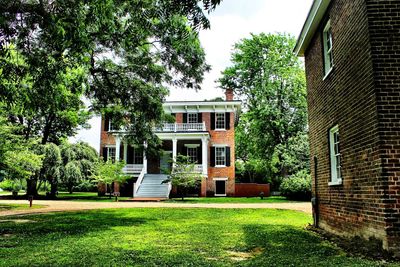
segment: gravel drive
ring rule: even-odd
[[[0,216],[4,216],[26,214],[41,213],[65,211],[73,211],[99,209],[120,208],[225,208],[229,209],[236,208],[253,208],[258,209],[267,208],[272,209],[285,209],[305,212],[311,214],[312,210],[311,203],[307,202],[281,203],[271,203],[267,204],[263,203],[242,203],[203,203],[199,204],[181,203],[151,202],[89,202],[42,200],[36,200],[32,204],[46,205],[46,207],[35,209],[13,210],[0,211]],[[28,201],[24,200],[0,200],[0,204],[28,204]]]

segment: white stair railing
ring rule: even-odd
[[[143,168],[139,175],[139,176],[137,180],[135,184],[134,182],[133,188],[134,186],[133,191],[133,196],[134,198],[137,194],[137,192],[143,180],[145,173],[145,168]]]

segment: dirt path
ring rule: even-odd
[[[261,208],[284,209],[293,210],[305,212],[311,214],[311,204],[307,202],[291,203],[271,203],[267,204],[263,203],[258,204],[256,203],[248,203],[244,204],[238,203],[224,203],[206,204],[201,203],[196,204],[182,203],[151,202],[86,202],[64,201],[36,200],[33,205],[46,205],[46,207],[36,209],[14,210],[0,211],[0,216],[16,215],[25,214],[42,213],[62,211],[72,211],[96,209],[119,208],[231,208],[250,208],[263,209]],[[0,204],[28,204],[28,201],[24,200],[0,200]]]

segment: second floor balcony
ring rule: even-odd
[[[205,122],[200,122],[202,123],[165,123],[160,127],[153,128],[155,132],[189,132],[202,131],[206,131],[206,127]]]

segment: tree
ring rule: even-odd
[[[112,162],[111,160],[106,161],[100,160],[98,163],[97,172],[94,177],[96,182],[111,186],[114,182],[117,182],[121,184],[125,182],[125,180],[129,178],[130,177],[123,172],[124,165],[125,167],[125,162],[121,161]]]
[[[178,155],[174,166],[171,171],[167,180],[163,181],[164,183],[171,182],[172,186],[175,186],[181,193],[182,202],[187,193],[188,189],[198,186],[202,178],[201,173],[195,172],[195,163],[191,162],[187,156]]]
[[[211,26],[203,10],[211,11],[219,4],[220,0],[205,0],[201,1],[185,0],[154,0],[140,1],[114,0],[104,1],[84,0],[30,1],[19,0],[5,2],[0,8],[0,44],[3,49],[1,55],[8,63],[0,67],[7,82],[0,85],[0,99],[13,104],[24,98],[18,98],[20,90],[25,97],[30,90],[24,90],[24,86],[33,89],[33,96],[27,100],[33,107],[24,110],[23,122],[18,121],[30,129],[31,120],[35,118],[37,108],[36,103],[42,105],[43,116],[39,120],[43,144],[49,140],[56,143],[61,133],[71,133],[79,124],[83,124],[87,118],[77,111],[82,93],[92,101],[92,110],[113,115],[116,124],[124,123],[124,118],[129,117],[131,137],[141,144],[146,138],[151,146],[152,136],[151,128],[160,121],[163,111],[161,104],[168,92],[164,84],[170,84],[190,88],[199,89],[203,78],[203,73],[210,68],[205,62],[205,55],[198,39],[198,29]],[[14,54],[21,55],[22,61],[9,60]],[[63,107],[63,103],[74,104],[72,108]],[[73,97],[68,101],[63,101],[64,97]]]
[[[61,156],[62,160],[61,177],[61,182],[67,186],[71,193],[73,189],[69,186],[75,186],[79,182],[84,181],[88,181],[93,180],[95,175],[98,162],[99,161],[98,154],[95,149],[88,144],[84,142],[80,142],[73,144],[67,143],[69,142],[64,142],[61,146]],[[74,167],[79,167],[80,179],[71,178],[67,173],[67,167],[69,163],[73,163]]]
[[[274,162],[284,162],[283,154],[279,153],[282,149],[275,149],[279,146],[286,146],[289,140],[301,133],[305,133],[307,128],[307,115],[305,77],[302,62],[292,53],[295,42],[294,38],[285,34],[262,34],[256,35],[252,34],[251,38],[243,39],[234,45],[234,50],[231,57],[233,65],[224,70],[219,80],[221,87],[234,89],[243,99],[246,112],[242,116],[236,131],[237,155],[245,161],[252,159],[260,159],[270,163],[275,156],[279,159]],[[274,173],[274,168],[279,170],[278,176],[282,177],[291,174],[293,170],[288,169],[286,165],[276,166],[269,165],[270,173]]]
[[[43,148],[43,163],[42,167],[40,171],[40,178],[39,176],[40,182],[37,188],[40,188],[40,184],[44,181],[49,183],[51,187],[50,193],[50,197],[55,197],[57,190],[57,186],[60,180],[61,174],[62,163],[60,150],[58,146],[52,143],[47,143]]]
[[[82,179],[82,175],[80,170],[78,162],[74,161],[70,161],[65,167],[64,176],[64,182],[67,187],[70,194],[72,194],[73,190],[73,186],[74,186],[79,183]]]

